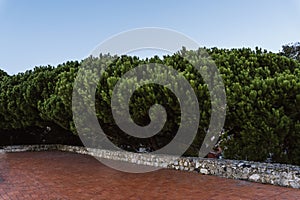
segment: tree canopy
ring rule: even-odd
[[[110,140],[120,147],[134,151],[141,146],[154,150],[158,149],[169,143],[174,137],[180,125],[181,114],[180,106],[177,98],[168,88],[154,84],[148,84],[137,89],[130,99],[129,108],[132,119],[138,125],[145,126],[150,123],[149,108],[156,103],[164,106],[167,112],[167,122],[159,133],[151,138],[141,139],[135,138],[124,133],[116,124],[112,115],[111,100],[113,90],[118,81],[124,74],[139,65],[153,66],[160,64],[170,66],[184,76],[194,90],[199,102],[200,114],[200,121],[197,135],[190,148],[186,151],[186,155],[197,156],[210,122],[211,108],[211,101],[207,85],[191,63],[184,59],[182,55],[188,56],[192,61],[208,69],[211,65],[209,60],[198,59],[204,50],[208,52],[221,74],[225,86],[227,99],[226,118],[223,134],[220,143],[224,150],[226,158],[264,161],[270,157],[276,162],[300,164],[300,64],[296,61],[299,57],[299,45],[295,47],[284,47],[283,53],[277,54],[258,48],[252,50],[248,48],[234,49],[221,49],[215,48],[190,51],[185,49],[173,55],[143,59],[136,57],[102,55],[98,58],[90,57],[80,62],[67,62],[56,67],[48,66],[41,66],[25,72],[10,76],[0,69],[0,137],[3,132],[38,127],[44,129],[48,127],[60,127],[60,129],[78,135],[73,121],[72,104],[72,96],[74,81],[80,67],[84,67],[89,75],[87,80],[82,80],[82,90],[77,92],[85,94],[91,84],[95,82],[96,73],[105,65],[107,67],[97,85],[95,97],[95,108],[98,120]],[[158,74],[161,79],[173,78],[167,74]],[[89,113],[82,111],[82,120]],[[90,99],[86,98],[84,103],[89,103]],[[182,86],[176,85],[180,90]],[[89,132],[87,123],[87,132]]]

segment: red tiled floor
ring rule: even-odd
[[[27,152],[23,153],[12,153],[0,154],[0,200],[29,199],[51,199],[55,200],[62,199],[130,199],[134,200],[143,199],[231,199],[300,199],[300,190],[235,180],[226,179],[213,176],[207,176],[194,173],[184,172],[165,169],[153,172],[141,174],[130,174],[114,170],[103,165],[94,158],[89,156],[70,153],[56,152]]]

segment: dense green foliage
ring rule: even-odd
[[[86,68],[89,79],[83,80],[82,91],[76,91],[85,95],[90,85],[97,81],[95,74],[102,72],[103,66],[108,66],[97,86],[95,106],[98,120],[107,135],[115,144],[135,150],[141,145],[156,150],[169,143],[176,133],[180,124],[180,109],[178,100],[169,89],[155,84],[148,84],[136,90],[130,100],[130,113],[135,123],[145,127],[150,121],[148,110],[154,104],[160,104],[164,106],[167,112],[167,121],[164,127],[157,135],[147,139],[137,139],[122,132],[116,125],[111,112],[111,98],[112,92],[118,80],[131,69],[143,64],[151,66],[151,62],[171,66],[187,79],[194,90],[199,101],[200,119],[197,137],[186,153],[188,155],[197,155],[208,127],[211,112],[210,107],[211,103],[207,87],[200,74],[196,72],[192,64],[186,61],[181,55],[185,55],[199,65],[204,66],[209,70],[212,61],[203,55],[203,48],[196,51],[183,50],[171,56],[165,56],[162,60],[158,57],[142,60],[136,57],[123,56],[117,57],[102,55],[98,58],[87,58],[80,63],[76,62],[68,62],[57,67],[37,67],[32,71],[10,76],[0,70],[0,136],[3,131],[21,129],[27,129],[31,127],[48,127],[58,126],[67,131],[71,131],[76,135],[76,130],[72,118],[72,96],[74,81],[80,66]],[[227,100],[227,111],[225,124],[221,142],[224,149],[226,158],[241,159],[264,161],[269,157],[276,162],[300,164],[300,65],[297,61],[284,56],[258,49],[254,50],[244,48],[230,50],[213,48],[206,50],[214,61],[222,76],[226,90]],[[161,78],[171,78],[166,74],[162,74]],[[83,120],[89,112],[82,112]],[[86,98],[87,104],[90,99]]]
[[[282,46],[282,52],[281,50],[280,55],[286,56],[286,57],[294,59],[298,61],[299,63],[300,61],[300,42],[296,42],[296,43],[287,44]]]
[[[224,83],[226,87],[228,108],[225,127],[225,142],[222,144],[228,148],[225,152],[228,157],[239,159],[260,160],[264,160],[271,154],[273,160],[277,162],[299,163],[300,150],[299,146],[300,136],[300,68],[298,63],[285,57],[281,57],[272,53],[263,52],[256,48],[256,52],[252,52],[248,49],[230,50],[212,50],[211,54],[223,75]]]

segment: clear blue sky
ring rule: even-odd
[[[96,0],[0,0],[0,68],[11,74],[22,72],[35,66],[51,64],[55,65],[70,60],[82,60],[101,42],[111,36],[120,32],[135,28],[148,27],[159,27],[172,29],[180,32],[192,38],[202,46],[212,47],[214,46],[227,48],[240,47],[253,47],[258,46],[277,53],[283,44],[300,41],[300,0],[195,0],[189,0],[185,1],[173,0],[108,0],[104,1]]]

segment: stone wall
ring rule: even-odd
[[[191,157],[184,157],[178,158],[173,156],[139,153],[122,152],[87,148],[83,147],[60,145],[33,145],[29,146],[16,146],[0,147],[0,152],[12,152],[35,151],[57,150],[61,151],[72,152],[116,160],[157,167],[168,168],[177,170],[192,171],[208,175],[214,175],[227,178],[246,180],[256,182],[276,185],[300,189],[300,167],[291,165],[279,164],[263,163],[247,161],[230,160],[222,159],[210,159]]]

